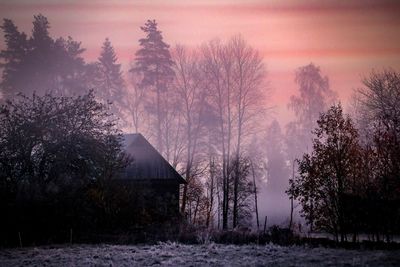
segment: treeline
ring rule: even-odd
[[[300,92],[291,97],[289,107],[294,113],[294,120],[282,128],[276,120],[267,125],[266,120],[272,113],[268,98],[271,93],[267,79],[267,74],[262,56],[239,35],[226,40],[212,40],[190,49],[181,45],[170,47],[164,40],[155,20],[149,20],[141,28],[143,35],[128,71],[123,73],[110,40],[106,39],[97,62],[84,62],[82,45],[70,37],[54,39],[49,34],[49,23],[43,15],[34,16],[32,35],[28,37],[25,33],[20,32],[12,21],[6,19],[1,27],[4,32],[6,47],[0,54],[3,70],[2,80],[0,85],[5,99],[12,99],[20,92],[28,96],[35,92],[38,96],[50,92],[60,96],[83,95],[91,88],[97,100],[103,104],[112,102],[110,111],[119,118],[118,127],[141,132],[182,175],[189,182],[181,190],[180,210],[190,224],[207,228],[225,229],[256,225],[260,227],[257,205],[257,194],[267,185],[267,194],[280,193],[279,201],[296,204],[296,199],[300,202],[312,230],[319,229],[335,233],[351,233],[350,220],[341,215],[342,226],[321,226],[314,217],[332,210],[330,204],[316,211],[313,199],[312,209],[302,202],[303,184],[301,179],[308,176],[300,159],[299,165],[295,162],[307,151],[310,158],[317,152],[312,131],[316,126],[321,112],[325,112],[337,99],[335,92],[330,89],[328,77],[323,76],[319,67],[311,63],[297,69],[295,80]],[[367,125],[372,123],[384,132],[386,127],[381,120],[368,118],[367,99],[373,99],[367,92],[370,85],[365,83],[363,109],[357,109],[357,114],[365,114],[356,117],[357,139],[363,149],[369,146],[371,151],[378,151],[374,131],[367,131]],[[358,221],[357,233],[367,231],[372,224],[365,226],[366,220]],[[369,172],[369,181],[378,181],[378,176],[377,172]],[[289,199],[283,195],[292,178]],[[321,133],[319,148],[324,145],[326,133]],[[376,199],[390,196],[375,190]],[[352,213],[352,218],[366,218],[356,214],[353,207],[348,213]],[[392,91],[399,93],[398,85],[391,85]],[[379,211],[383,203],[372,201]],[[292,229],[296,219],[292,217],[288,225]],[[379,163],[383,166],[389,166],[393,160]],[[379,150],[378,160],[383,159],[383,151]],[[312,210],[311,221],[307,216],[308,210]],[[356,182],[367,186],[360,177]],[[371,83],[373,78],[384,74],[371,74]],[[362,205],[368,204],[356,195]],[[307,194],[306,203],[312,200]],[[399,118],[397,113],[391,117]],[[375,135],[382,138],[387,135]]]
[[[142,29],[146,36],[139,40],[140,46],[130,72],[135,82],[131,89],[135,96],[140,96],[141,100],[135,102],[136,106],[131,110],[136,131],[152,133],[157,148],[172,165],[180,169],[188,184],[183,187],[181,199],[181,212],[185,214],[190,222],[208,227],[215,222],[219,228],[237,227],[240,223],[249,225],[254,204],[252,197],[255,187],[250,171],[251,165],[248,136],[254,134],[258,121],[262,119],[265,105],[264,101],[267,91],[264,80],[266,74],[262,59],[258,52],[246,43],[241,36],[236,36],[225,42],[214,40],[194,49],[189,49],[179,45],[170,50],[164,41],[155,21],[148,21]]]
[[[67,96],[84,94],[88,89],[93,88],[96,98],[102,103],[113,102],[111,111],[120,118],[119,126],[131,127],[148,137],[164,157],[181,172],[188,182],[182,190],[180,211],[185,214],[190,222],[209,226],[215,222],[222,228],[234,227],[251,222],[254,200],[250,197],[256,192],[255,183],[256,168],[250,158],[249,137],[254,134],[265,110],[264,98],[268,90],[264,82],[266,72],[260,55],[238,35],[225,42],[215,40],[208,42],[196,49],[188,49],[183,46],[178,45],[172,49],[165,43],[156,22],[150,20],[141,28],[145,36],[139,40],[140,47],[136,54],[125,80],[110,41],[106,38],[98,62],[86,63],[82,56],[84,50],[79,43],[70,38],[53,39],[49,34],[49,23],[43,15],[34,16],[32,36],[20,32],[11,20],[4,20],[2,28],[5,35],[6,49],[1,52],[3,67],[2,91],[6,99],[12,99],[19,92],[29,96],[34,92],[39,96],[51,92],[56,95]]]
[[[96,62],[86,63],[82,55],[85,49],[81,47],[81,43],[74,40],[70,37],[66,38],[61,37],[56,39],[52,38],[49,33],[50,25],[46,17],[41,14],[34,16],[33,27],[31,36],[27,36],[24,32],[20,32],[12,20],[4,19],[2,26],[6,48],[0,54],[2,73],[1,88],[3,99],[11,99],[20,93],[30,97],[34,93],[39,96],[49,93],[61,96],[74,96],[86,94],[91,89],[95,89],[97,99],[103,102],[112,101],[118,102],[123,96],[123,84],[122,73],[113,48],[110,41],[106,38],[103,44],[101,54]],[[112,106],[112,111],[119,115],[117,107]]]

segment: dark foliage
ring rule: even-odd
[[[360,145],[358,133],[349,117],[345,117],[340,106],[334,106],[326,113],[321,114],[313,143],[313,150],[311,154],[305,154],[299,162],[299,176],[291,179],[288,194],[298,200],[302,206],[302,213],[312,230],[322,231],[332,233],[337,241],[347,242],[349,234],[353,242],[358,241],[358,235],[362,233],[370,235],[372,240],[379,241],[384,237],[389,243],[393,235],[400,232],[398,227],[399,215],[398,181],[399,177],[398,166],[398,146],[394,132],[378,123],[374,127],[372,144]]]
[[[290,180],[290,188],[288,192],[290,196],[299,200],[302,206],[302,214],[310,225],[318,230],[326,231],[335,235],[336,240],[340,234],[342,239],[346,231],[345,226],[347,219],[345,211],[344,195],[353,193],[354,173],[360,149],[357,138],[357,132],[353,126],[350,118],[344,118],[341,106],[334,106],[326,113],[322,113],[318,122],[318,127],[315,131],[315,138],[313,142],[313,150],[312,154],[305,154],[299,164],[299,176]]]
[[[380,72],[373,72],[367,77],[363,81],[365,87],[359,90],[359,95],[361,107],[361,119],[368,122],[371,127],[364,129],[367,136],[365,152],[363,158],[364,178],[363,197],[364,203],[370,207],[364,215],[365,220],[367,223],[363,226],[374,236],[374,240],[379,241],[383,239],[390,243],[392,235],[400,233],[400,118],[400,108],[399,104],[400,96],[400,74],[391,69],[387,69]]]
[[[146,37],[139,40],[140,49],[135,54],[135,63],[133,67],[130,71],[141,78],[139,86],[150,92],[149,96],[149,100],[146,107],[152,116],[153,114],[156,132],[156,147],[161,154],[164,153],[163,126],[168,120],[166,116],[170,110],[168,108],[168,103],[169,97],[167,94],[168,88],[173,80],[175,74],[173,68],[172,70],[173,63],[169,49],[169,45],[164,42],[161,32],[158,28],[155,20],[148,20],[141,29],[146,35]]]
[[[168,82],[171,82],[175,72],[172,69],[173,62],[169,50],[169,46],[163,40],[162,33],[158,28],[155,20],[148,20],[141,29],[146,35],[146,37],[139,40],[140,48],[136,53],[135,62],[135,66],[130,70],[133,72],[143,73],[143,78],[140,84],[145,87],[154,86],[158,90],[166,90]]]
[[[22,96],[0,107],[0,212],[4,216],[1,221],[2,245],[17,244],[19,232],[24,243],[66,241],[72,228],[77,233],[106,227],[116,222],[115,227],[123,228],[125,219],[123,215],[113,216],[128,206],[118,207],[119,203],[114,197],[122,195],[122,189],[109,186],[131,160],[121,151],[121,134],[115,127],[114,120],[107,112],[106,106],[95,101],[93,92],[77,97],[56,97],[51,94],[47,94],[41,97],[35,94],[31,97]],[[124,198],[125,202],[131,198]]]
[[[1,65],[3,68],[2,80],[0,84],[2,92],[6,98],[11,98],[20,93],[31,96],[34,91],[39,95],[43,95],[50,92],[56,92],[57,94],[66,95],[81,94],[85,93],[90,85],[89,70],[82,57],[84,50],[81,46],[80,42],[74,41],[71,37],[54,39],[49,35],[50,24],[45,16],[39,14],[34,17],[32,34],[29,38],[25,33],[19,31],[17,27],[12,20],[5,19],[1,27],[4,33],[6,48],[0,52]]]

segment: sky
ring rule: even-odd
[[[49,19],[51,26],[50,32],[53,37],[71,36],[86,48],[84,55],[87,60],[94,61],[99,55],[102,43],[106,37],[110,38],[121,63],[126,70],[138,47],[138,39],[144,36],[140,29],[147,19],[156,19],[166,42],[172,46],[179,44],[194,48],[214,38],[225,40],[234,35],[241,34],[247,42],[262,54],[268,73],[268,82],[273,94],[269,100],[270,106],[274,106],[274,116],[287,123],[293,113],[286,108],[290,95],[296,94],[297,87],[294,81],[296,68],[306,65],[312,62],[320,67],[323,75],[329,76],[331,89],[336,91],[341,101],[346,105],[353,90],[362,86],[361,79],[373,69],[379,70],[390,67],[400,72],[400,1],[372,0],[356,1],[341,1],[241,0],[206,0],[202,1],[168,0],[139,1],[133,0],[95,0],[87,1],[71,0],[67,1],[45,0],[0,0],[0,18],[11,18],[23,32],[31,34],[33,15],[41,13]],[[4,48],[4,37],[0,36],[0,48]]]

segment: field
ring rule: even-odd
[[[186,245],[174,243],[162,243],[155,245],[137,245],[133,246],[113,245],[84,245],[37,247],[17,249],[6,249],[0,250],[0,266],[152,266],[156,265],[169,266],[289,266],[400,266],[400,251],[379,251],[333,249],[323,248],[291,247],[284,247],[273,245],[258,246],[254,245],[245,245],[241,246],[213,244],[203,245]]]

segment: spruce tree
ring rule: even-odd
[[[97,63],[97,85],[96,83],[97,95],[105,102],[112,102],[112,112],[117,116],[121,118],[122,116],[122,111],[124,104],[124,83],[120,64],[117,64],[117,60],[118,60],[113,47],[109,39],[107,37],[103,44],[101,53]]]
[[[49,34],[50,24],[45,16],[39,14],[34,17],[32,34],[29,38],[23,33],[19,32],[17,28],[11,20],[5,19],[1,27],[4,33],[6,48],[0,52],[0,58],[3,62],[2,66],[3,70],[1,85],[1,90],[6,98],[11,98],[15,94],[20,92],[28,96],[36,92],[37,95],[43,95],[46,93],[51,92],[62,95],[82,94],[86,91],[89,79],[87,77],[87,67],[81,55],[85,49],[80,48],[80,43],[75,41],[70,36],[66,39],[62,38],[54,39]]]
[[[149,107],[156,107],[152,110],[155,117],[155,124],[158,150],[163,154],[162,125],[164,120],[164,110],[163,103],[165,100],[162,95],[168,90],[168,86],[171,82],[174,76],[174,72],[172,68],[173,63],[169,49],[169,45],[163,41],[162,32],[158,28],[155,20],[148,20],[141,29],[146,35],[146,37],[139,40],[140,48],[135,55],[135,62],[134,66],[130,71],[140,74],[142,78],[140,86],[145,87],[155,92],[155,95],[151,101]]]
[[[14,92],[14,88],[20,87],[19,83],[22,79],[17,76],[21,69],[21,63],[27,52],[27,37],[25,33],[19,31],[17,27],[12,20],[8,19],[4,19],[3,24],[0,28],[3,30],[4,34],[6,49],[0,52],[0,59],[4,62],[0,64],[0,67],[3,67],[2,78],[0,84],[1,92],[4,98],[9,98]]]

